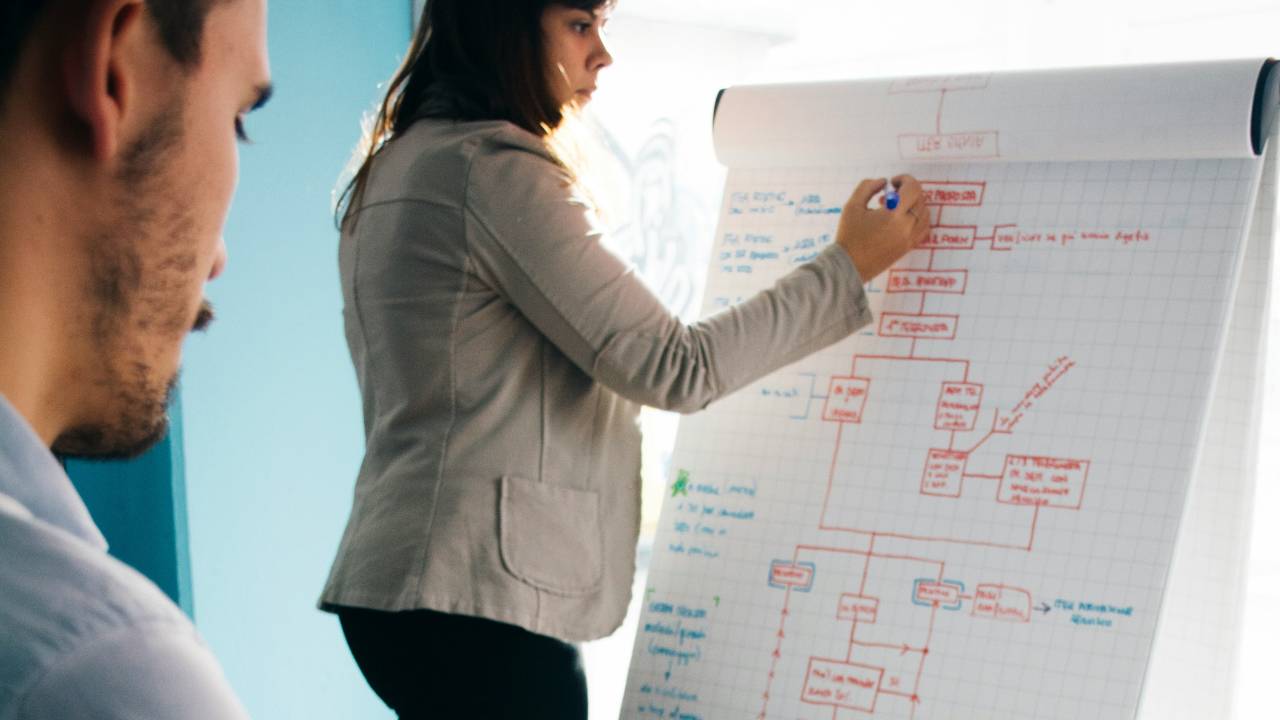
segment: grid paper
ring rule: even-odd
[[[1231,313],[1259,176],[1260,160],[1237,158],[1164,160],[904,163],[850,162],[843,166],[730,168],[703,313],[734,305],[833,242],[839,209],[858,179],[908,172],[926,182],[935,228],[928,242],[868,286],[877,323],[847,340],[777,372],[681,423],[623,708],[627,718],[1133,718],[1138,711],[1179,531],[1182,521],[1218,369],[1255,367],[1247,342],[1222,363],[1228,317],[1246,323],[1246,313]],[[1270,230],[1251,250],[1269,258]]]
[[[1205,437],[1175,553],[1140,716],[1152,720],[1231,717],[1242,614],[1257,471],[1263,390],[1265,324],[1269,314],[1276,208],[1276,134],[1271,136],[1225,347],[1209,411]]]

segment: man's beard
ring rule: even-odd
[[[180,149],[183,138],[181,113],[174,111],[156,120],[146,133],[126,150],[118,177],[120,215],[108,220],[88,244],[90,274],[86,289],[87,317],[80,329],[90,334],[93,358],[80,358],[82,367],[91,368],[81,380],[86,394],[95,399],[95,416],[65,430],[53,443],[53,452],[70,458],[123,459],[137,457],[163,439],[169,428],[167,409],[177,386],[177,374],[157,378],[153,364],[156,352],[166,352],[192,329],[182,291],[196,261],[191,218],[164,171],[167,161]],[[205,302],[195,322],[201,328],[212,319],[211,307]]]
[[[118,385],[112,400],[122,413],[99,422],[86,422],[69,428],[57,437],[52,447],[53,452],[63,457],[102,460],[126,460],[138,457],[154,446],[167,435],[169,428],[168,407],[177,390],[178,378],[175,374],[158,400],[148,387],[144,393],[137,386]]]

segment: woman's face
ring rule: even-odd
[[[549,86],[558,105],[562,107],[572,102],[581,106],[589,102],[596,88],[599,71],[613,62],[604,40],[604,27],[608,18],[603,10],[583,10],[553,3],[544,10],[541,22],[545,40]]]

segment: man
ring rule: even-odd
[[[167,428],[166,401],[175,378],[184,336],[212,319],[202,287],[222,270],[226,257],[221,232],[237,175],[237,142],[244,114],[264,102],[269,90],[265,40],[265,0],[6,0],[0,10],[0,340],[0,720],[104,718],[243,718],[245,714],[213,658],[185,617],[155,586],[105,553],[105,543],[52,453],[103,458],[133,457],[160,439]]]

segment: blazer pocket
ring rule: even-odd
[[[500,547],[503,564],[510,573],[524,582],[542,590],[565,596],[577,596],[589,594],[599,589],[603,575],[598,492],[561,487],[512,476],[502,477],[499,520],[500,530]]]

